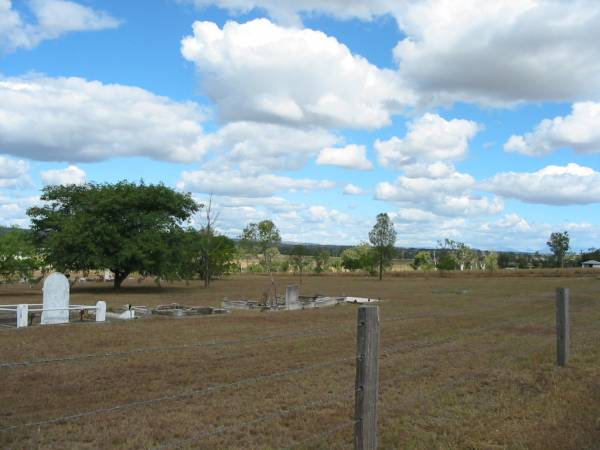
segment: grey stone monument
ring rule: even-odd
[[[62,273],[54,272],[44,281],[43,290],[43,310],[41,320],[41,324],[57,324],[69,322],[69,300],[70,288],[68,279]]]
[[[286,287],[285,300],[286,309],[289,310],[300,309],[299,296],[299,285],[291,285]]]
[[[102,322],[106,321],[106,303],[103,301],[98,301],[96,305],[96,321],[98,322]]]

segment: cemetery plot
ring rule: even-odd
[[[351,448],[352,438],[356,352],[356,307],[350,306],[283,312],[238,311],[208,320],[198,317],[176,320],[168,318],[109,323],[99,327],[79,326],[37,327],[21,330],[0,330],[0,372],[3,382],[0,399],[0,447],[5,448],[267,448]],[[333,297],[360,296],[386,299],[379,304],[381,322],[379,420],[379,448],[508,448],[563,449],[596,448],[600,438],[597,420],[600,415],[600,335],[599,281],[595,278],[540,278],[385,279],[381,281],[358,277],[305,277],[301,289],[305,293],[329,292]],[[269,278],[243,276],[216,283],[207,290],[197,284],[172,286],[160,290],[144,285],[114,293],[100,285],[72,289],[71,302],[88,303],[102,292],[110,308],[132,301],[152,308],[174,298],[181,305],[218,307],[223,296],[259,298]],[[567,368],[556,366],[555,289],[558,283],[570,287],[571,352]],[[25,297],[17,287],[0,292],[6,303]],[[294,284],[292,276],[275,279],[281,287]]]
[[[79,321],[92,320],[103,323],[106,319],[106,303],[102,301],[97,301],[95,306],[77,305],[70,305],[70,285],[68,280],[63,274],[55,272],[51,274],[44,280],[43,289],[43,304],[23,303],[11,305],[0,303],[0,326],[22,328],[35,324],[37,318],[42,325],[66,324],[74,317],[79,317]]]

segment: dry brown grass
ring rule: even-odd
[[[215,344],[40,364],[0,369],[0,429],[132,402],[188,393],[174,399],[139,405],[44,426],[26,426],[0,434],[0,447],[21,449],[42,448],[189,448],[351,448],[352,432],[356,306],[349,305],[319,310],[270,313],[238,312],[222,317],[158,318],[102,324],[78,323],[61,326],[36,326],[20,330],[0,329],[0,363],[200,343]],[[303,278],[302,293],[381,297],[381,346],[380,447],[386,449],[600,449],[600,281],[594,277],[525,277],[387,278],[382,282],[366,277],[310,277]],[[270,285],[264,276],[237,276],[204,289],[196,283],[159,288],[134,282],[117,294],[103,284],[78,285],[72,291],[72,303],[91,303],[102,298],[114,307],[127,303],[143,305],[178,302],[190,305],[218,305],[222,298],[259,297]],[[560,285],[572,288],[572,362],[567,369],[554,366],[554,288]],[[41,298],[39,288],[1,287],[0,303],[36,302]],[[346,426],[323,438],[308,439],[340,425]],[[296,280],[291,277],[278,277],[280,289]],[[222,433],[218,427],[232,427]],[[293,369],[311,369],[289,373]]]

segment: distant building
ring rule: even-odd
[[[595,260],[587,260],[589,261],[582,262],[582,268],[596,268],[600,269],[600,262]]]

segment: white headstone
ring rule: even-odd
[[[286,287],[285,300],[286,309],[291,310],[300,308],[299,299],[299,285],[291,285]]]
[[[102,322],[106,321],[106,303],[103,301],[98,301],[96,305],[96,322]]]
[[[70,288],[68,279],[63,274],[55,272],[48,277],[44,282],[43,291],[43,310],[41,321],[42,324],[56,324],[69,322],[69,292]]]
[[[19,304],[16,311],[17,315],[17,328],[27,327],[28,325],[28,305],[26,304]]]

